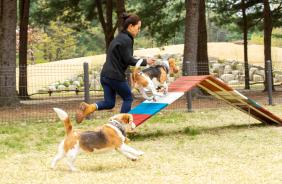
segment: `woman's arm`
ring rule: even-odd
[[[131,46],[131,43],[124,43],[120,45],[119,44],[118,48],[120,55],[121,56],[123,61],[127,64],[133,66],[135,66],[138,60],[139,59],[137,59],[132,56],[133,50]],[[146,66],[147,64],[147,60],[145,59],[143,59],[143,61],[141,65],[142,66]]]

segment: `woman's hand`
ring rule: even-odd
[[[148,58],[147,60],[147,64],[150,65],[154,64],[155,63],[155,59],[153,58]]]

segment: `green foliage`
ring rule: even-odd
[[[253,33],[251,37],[251,42],[256,44],[260,44],[263,45],[263,37],[262,33],[258,32],[254,33]]]
[[[75,55],[69,53],[75,53],[76,47],[76,40],[74,36],[73,37],[74,31],[71,29],[66,27],[59,24],[60,23],[51,22],[50,27],[45,31],[47,32],[41,32],[41,42],[35,45],[36,51],[36,58],[41,56],[42,57],[46,60],[51,61],[64,59],[73,57]]]
[[[104,36],[102,32],[102,28],[98,27],[92,27],[94,28],[89,28],[81,32],[77,33],[77,35],[78,43],[76,52],[78,56],[86,56],[91,55],[100,54],[105,52],[105,45]]]
[[[242,36],[243,36],[241,32],[239,32],[229,31],[226,36],[226,41],[231,41],[242,40]]]
[[[141,37],[141,36],[137,38],[136,37],[134,44],[134,49],[139,49],[143,48],[141,49],[146,48],[150,48],[154,47],[154,40],[146,37]]]
[[[212,17],[212,21],[216,23],[218,25],[224,26],[230,30],[234,30],[238,31],[243,29],[243,18],[241,5],[241,1],[233,0],[224,0],[218,1],[214,0],[210,0],[208,4],[208,5],[214,13],[213,13]],[[245,6],[246,10],[246,15],[248,28],[254,26],[256,21],[260,20],[262,13],[261,14],[262,5],[258,2],[252,1],[254,2],[246,2]]]
[[[223,26],[231,31],[240,31],[243,27],[243,23],[241,3],[243,1],[233,0],[209,0],[207,4],[208,8],[212,10],[213,14],[211,20],[218,25]],[[247,21],[248,28],[250,31],[259,30],[263,30],[263,5],[262,0],[254,0],[252,1],[245,1]],[[272,13],[272,19],[274,27],[278,27],[282,25],[281,19],[282,15],[281,10],[282,7],[280,2],[276,0],[271,0],[269,1]]]
[[[157,43],[166,43],[177,35],[175,34],[180,31],[184,26],[185,8],[184,4],[184,0],[179,0],[175,1],[169,0],[170,1],[152,0],[147,1],[137,1],[135,6],[130,8],[135,10],[142,20],[142,24],[146,27],[149,35],[152,36]]]
[[[30,13],[32,18],[31,21],[34,24],[41,26],[45,25],[49,25],[52,21],[60,20],[62,22],[68,23],[72,23],[73,28],[77,28],[79,30],[83,29],[87,27],[92,23],[87,20],[88,14],[93,11],[94,11],[93,5],[94,1],[86,0],[87,1],[73,0],[70,1],[66,0],[41,0],[39,1],[32,1],[31,6],[31,11]],[[89,10],[91,12],[89,12],[85,10]]]
[[[36,43],[34,51],[36,63],[84,56],[103,53],[105,52],[105,36],[97,18],[96,1],[88,0],[84,1],[78,0],[67,1],[65,0],[40,0],[31,2],[31,24],[37,28],[43,27],[40,32],[40,43]],[[167,44],[182,44],[184,41],[184,36],[185,0],[168,1],[154,0],[142,1],[136,0],[125,1],[127,11],[138,14],[141,18],[142,22],[142,30],[140,34],[136,39],[134,47],[136,49],[140,48],[157,47]],[[209,41],[232,41],[242,39],[242,33],[241,28],[242,24],[240,8],[240,1],[236,0],[220,1],[210,0],[206,2],[207,8],[207,27]],[[250,32],[257,31],[262,29],[262,7],[261,0],[247,1],[248,5],[248,24],[254,25]],[[279,26],[279,20],[281,23],[281,14],[278,8],[274,9],[281,2],[274,0],[269,0],[273,9],[273,13],[274,26]],[[280,46],[279,33],[277,39],[274,32],[272,41],[274,45]],[[261,43],[259,35],[253,34],[254,39],[259,41],[255,43]]]
[[[272,33],[272,37],[271,42],[272,40],[272,46],[281,47],[282,47],[282,28],[277,28],[273,29]],[[255,44],[259,44],[263,45],[264,42],[263,33],[259,32],[256,32],[251,35],[251,42]]]
[[[47,25],[45,29],[39,29],[34,32],[32,36],[36,38],[37,41],[28,46],[33,49],[35,57],[35,63],[41,63],[58,60],[79,57],[97,54],[103,53],[105,49],[104,39],[100,29],[97,27],[87,29],[82,32],[78,32],[64,24],[57,22],[51,22],[49,27]]]

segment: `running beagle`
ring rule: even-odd
[[[55,168],[57,162],[63,158],[63,157],[67,157],[67,163],[71,171],[75,171],[76,169],[74,165],[74,162],[79,151],[82,150],[86,152],[94,152],[102,150],[114,149],[121,153],[131,160],[134,161],[138,159],[138,156],[144,155],[144,152],[135,149],[127,145],[126,142],[128,140],[126,137],[126,125],[130,125],[132,129],[135,128],[135,124],[133,122],[133,118],[131,114],[118,114],[110,118],[109,122],[93,130],[81,131],[83,130],[73,130],[73,128],[69,117],[67,113],[61,109],[55,107],[54,110],[57,114],[60,120],[64,121],[66,136],[61,142],[58,147],[58,151],[51,164],[51,168]]]
[[[163,96],[167,94],[168,90],[168,84],[167,84],[169,77],[170,74],[176,74],[179,70],[179,69],[176,64],[176,60],[173,58],[169,58],[168,60],[164,60],[159,64],[155,66],[150,67],[141,71],[140,66],[143,60],[139,60],[136,65],[133,71],[132,78],[134,88],[139,90],[144,98],[148,100],[152,100],[156,101],[156,96]],[[146,93],[146,91],[151,91],[153,96],[149,97]],[[163,94],[160,93],[157,89],[161,87],[163,87]]]

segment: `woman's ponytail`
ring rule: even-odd
[[[139,24],[137,23],[142,19],[138,18],[140,17],[134,14],[127,14],[125,11],[121,16],[123,20],[123,31],[126,30],[127,30],[127,29],[130,24],[135,25]]]

